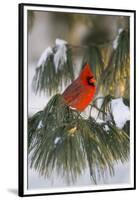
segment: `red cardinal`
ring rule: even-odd
[[[92,72],[90,68],[89,64],[85,64],[84,68],[83,69],[78,78],[71,83],[62,94],[67,104],[72,107],[76,109],[81,112],[86,108],[93,99],[96,89],[95,83],[96,81]]]

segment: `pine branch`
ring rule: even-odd
[[[69,184],[75,182],[78,177],[82,174],[87,166],[89,167],[90,171],[90,177],[95,184],[97,184],[97,177],[104,178],[106,171],[109,171],[110,175],[114,175],[114,164],[119,161],[124,162],[128,160],[129,154],[129,137],[123,130],[116,128],[115,124],[110,121],[105,122],[102,124],[97,123],[96,120],[91,117],[85,119],[76,111],[69,108],[65,103],[61,95],[57,94],[51,99],[43,111],[38,112],[34,116],[29,119],[28,124],[29,129],[28,144],[29,151],[31,155],[31,161],[30,166],[38,171],[41,175],[45,177],[50,176],[54,171],[58,175],[62,175]],[[108,130],[105,129],[106,125]]]
[[[123,85],[125,93],[126,92],[130,90],[127,87],[127,85],[129,81],[129,32],[124,30],[120,33],[118,41],[118,45],[116,49],[113,49],[113,50],[110,57],[108,65],[105,68],[100,75],[98,82],[98,91],[103,91],[103,93],[107,94],[112,93],[113,95],[117,95],[117,89],[121,87],[121,83]],[[126,95],[125,95],[126,97],[128,96]]]
[[[53,91],[55,94],[58,90],[62,88],[63,84],[67,84],[68,83],[74,79],[74,73],[72,61],[72,53],[70,48],[67,48],[67,62],[59,66],[58,69],[56,69],[54,61],[54,54],[49,55],[45,62],[40,65],[42,66],[37,67],[36,70],[35,75],[33,79],[32,86],[35,93],[42,92],[46,93],[50,95],[51,95]],[[55,53],[55,48],[53,50]]]

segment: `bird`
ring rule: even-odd
[[[65,90],[62,94],[63,97],[66,104],[72,108],[75,109],[80,112],[84,111],[85,109],[93,99],[96,91],[96,80],[92,71],[91,70],[90,66],[87,62],[83,67],[83,68],[80,74]]]

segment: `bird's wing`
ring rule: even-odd
[[[75,80],[71,85],[67,87],[67,89],[62,93],[64,94],[62,94],[66,102],[70,104],[71,103],[80,96],[84,88],[80,81],[79,80]]]

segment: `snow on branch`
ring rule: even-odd
[[[54,56],[54,62],[56,70],[56,72],[58,71],[58,67],[60,68],[62,66],[67,62],[67,46],[66,48],[67,42],[65,40],[57,39],[56,40],[56,52]]]
[[[104,125],[110,122],[112,123],[114,122],[117,128],[122,129],[126,123],[126,122],[130,120],[130,111],[129,107],[124,104],[122,96],[121,98],[112,98],[108,100],[106,105],[104,102],[106,101],[107,95],[102,102],[102,106],[101,104],[98,108],[99,112],[100,113],[104,114],[102,113],[107,110],[107,114],[106,112],[103,116],[103,118],[101,114],[99,118],[99,113],[98,115],[96,119],[96,122],[100,124],[100,125]],[[106,126],[105,128],[106,132],[108,129]]]
[[[116,37],[113,42],[113,49],[116,49],[118,45],[118,43],[119,37],[123,30],[121,27],[118,31],[118,35]]]
[[[113,99],[111,102],[111,106],[112,112],[114,119],[115,122],[117,127],[121,129],[123,128],[126,122],[126,121],[130,120],[130,111],[128,106],[127,106],[123,103],[123,99],[121,98],[117,98],[119,99]]]
[[[63,86],[63,83],[67,84],[68,81],[72,81],[74,78],[74,73],[72,61],[72,51],[67,42],[67,41],[60,39],[56,39],[55,44],[55,46],[51,47],[47,47],[41,55],[38,61],[35,74],[32,82],[32,86],[35,92],[48,92],[48,94],[52,94],[53,90],[55,92],[59,90],[59,88]]]
[[[53,54],[53,51],[51,47],[47,47],[43,52],[41,55],[37,64],[37,67],[41,67],[39,66],[44,65],[47,60],[49,56]]]
[[[59,70],[57,69],[64,65],[67,61],[67,49],[66,44],[67,46],[67,41],[60,39],[57,38],[55,42],[56,43],[56,47],[53,48],[57,50],[55,51],[54,56],[54,63],[56,72]],[[37,64],[37,67],[41,67],[40,66],[45,64],[50,55],[54,54],[53,53],[53,49],[51,47],[47,47],[43,52],[41,55],[39,60]]]
[[[61,138],[60,137],[56,137],[54,141],[54,144],[58,144],[61,140]]]

